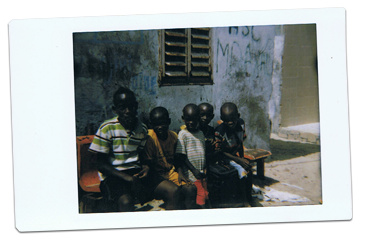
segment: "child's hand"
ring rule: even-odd
[[[179,171],[178,176],[178,180],[180,184],[183,182],[185,182],[187,184],[192,184],[192,181],[191,181],[187,178],[181,173]]]
[[[149,171],[149,167],[146,165],[142,165],[142,170],[138,173],[132,176],[135,178],[143,178],[147,176]]]
[[[240,165],[248,172],[252,170],[252,165],[251,165],[246,161],[243,159],[242,161],[241,159]]]
[[[207,176],[205,174],[196,169],[193,171],[193,173],[196,179],[200,180],[205,178]]]

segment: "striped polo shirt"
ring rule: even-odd
[[[137,148],[141,141],[147,134],[148,130],[145,124],[141,123],[138,119],[134,130],[132,131],[126,130],[120,123],[117,116],[113,118],[105,121],[99,128],[90,146],[89,150],[93,152],[109,154],[110,163],[118,170],[125,170],[133,168],[140,168],[140,165],[138,163],[138,155]],[[101,173],[100,175],[102,180],[105,178]]]
[[[196,132],[190,132],[184,129],[179,132],[178,137],[178,141],[176,149],[176,153],[182,154],[186,155],[190,163],[197,169],[202,172],[205,168],[205,138],[203,132],[199,130]],[[197,180],[190,170],[185,166],[184,166],[186,176],[192,181],[196,181]]]

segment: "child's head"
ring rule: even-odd
[[[185,123],[186,126],[188,131],[192,132],[197,130],[198,129],[199,117],[199,109],[197,105],[193,104],[187,104],[183,109],[183,114],[182,118]]]
[[[221,118],[221,119],[226,125],[229,129],[233,129],[236,127],[237,121],[240,117],[237,106],[233,103],[229,102],[223,104],[220,110]]]
[[[200,125],[203,127],[207,126],[214,117],[214,110],[212,105],[208,103],[200,103],[202,104],[198,105],[200,113]]]
[[[114,112],[118,115],[120,123],[126,128],[133,128],[137,120],[136,115],[137,117],[137,113],[138,103],[134,94],[132,91],[126,88],[122,87],[121,87],[114,93],[113,100],[114,105],[112,108]]]
[[[171,119],[169,118],[169,114],[166,108],[162,107],[155,107],[150,113],[150,117],[149,115],[151,125],[158,138],[162,139],[163,140],[167,139],[169,126],[171,122]]]

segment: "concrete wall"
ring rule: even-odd
[[[74,34],[75,91],[76,135],[94,134],[100,123],[105,120],[114,116],[112,109],[112,96],[119,86],[125,86],[134,91],[139,102],[139,116],[142,121],[147,122],[150,110],[157,106],[162,106],[167,108],[172,119],[171,129],[178,130],[183,123],[181,119],[181,110],[186,103],[199,103],[205,101],[212,102],[212,86],[179,86],[159,87],[157,83],[159,66],[159,30],[149,31],[127,31],[115,32],[81,33]]]
[[[319,122],[318,80],[317,73],[317,54],[316,31],[316,24],[308,24],[306,25],[285,25],[284,27],[285,39],[282,76],[281,110],[281,127],[286,127]]]
[[[150,110],[156,106],[162,106],[168,109],[172,120],[171,129],[178,130],[183,123],[181,119],[182,109],[187,103],[193,103],[210,102],[215,108],[215,123],[219,118],[219,109],[223,103],[228,101],[236,103],[245,122],[248,137],[245,145],[250,148],[263,148],[269,150],[269,142],[271,126],[269,104],[273,90],[272,78],[274,71],[274,58],[275,26],[244,26],[240,27],[212,28],[212,46],[211,50],[213,61],[212,69],[213,73],[214,85],[200,86],[171,86],[159,87],[157,83],[159,69],[160,37],[159,30],[86,33],[74,33],[75,90],[76,112],[76,135],[94,134],[100,123],[114,115],[111,109],[113,92],[120,86],[126,86],[134,91],[139,101],[139,116],[145,123]]]
[[[284,48],[284,43],[285,37],[283,33],[283,26],[276,26],[276,34],[274,44],[274,59],[273,63],[272,86],[272,92],[271,97],[269,103],[269,115],[272,123],[271,130],[272,133],[278,133],[280,128],[281,114],[281,99],[282,77],[283,58]]]
[[[94,134],[100,123],[105,120],[114,116],[112,109],[112,97],[114,92],[121,86],[129,87],[136,92],[146,91],[146,95],[156,96],[156,87],[158,67],[158,35],[157,31],[122,31],[120,32],[78,33],[74,33],[74,59],[75,81],[75,101],[76,123],[76,135]],[[140,103],[141,111],[143,111],[142,106],[151,103]]]
[[[234,102],[238,107],[242,117],[246,123],[247,139],[245,143],[246,147],[251,148],[258,148],[269,149],[269,144],[271,125],[268,112],[269,108],[268,103],[271,97],[272,91],[272,81],[274,50],[275,26],[262,26],[256,27],[244,26],[242,27],[235,27],[219,28],[215,29],[213,37],[213,44],[214,66],[213,71],[215,84],[213,90],[213,95],[214,103],[216,110],[216,118],[219,119],[219,109],[224,102]]]

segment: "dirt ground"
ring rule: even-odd
[[[255,179],[254,186],[258,187],[261,191],[260,198],[260,203],[264,206],[283,206],[302,205],[322,204],[320,154],[320,146],[312,144],[287,141],[286,139],[276,138],[271,140],[270,145],[272,154],[271,158],[266,160],[265,165],[265,180]]]

